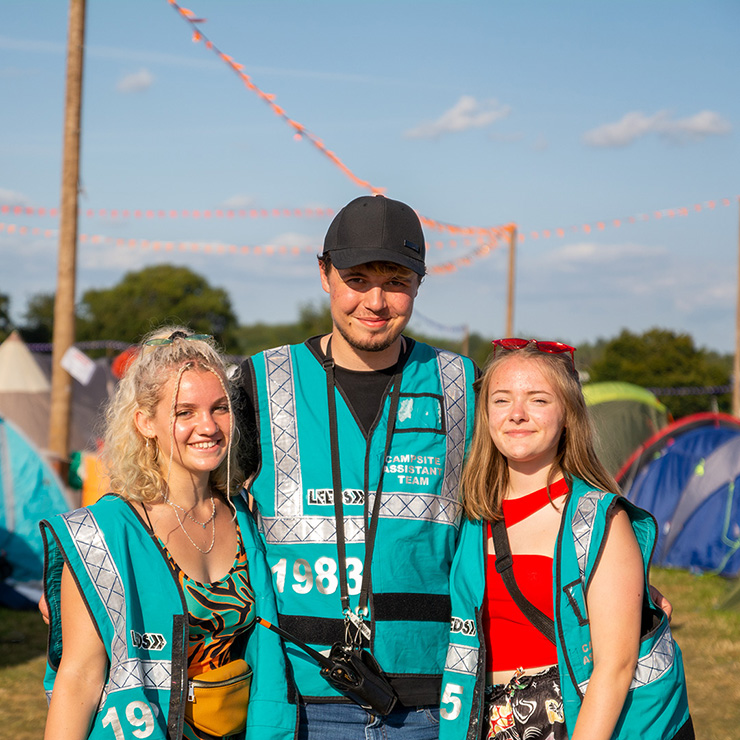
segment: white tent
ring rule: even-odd
[[[0,416],[10,420],[25,433],[40,450],[49,452],[49,434],[51,357],[48,353],[44,354],[31,352],[18,333],[14,331],[0,346]],[[110,394],[115,382],[106,360],[99,360],[94,374],[87,386],[72,380],[72,402],[70,426],[70,450],[96,450],[96,434],[99,430],[102,409]]]

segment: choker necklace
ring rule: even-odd
[[[189,511],[187,511],[181,506],[170,500],[168,496],[166,499],[167,503],[183,512],[184,515],[195,523],[201,526],[203,529],[214,519],[216,510],[214,497],[212,493],[210,497],[212,509],[210,517],[204,521],[197,520]]]

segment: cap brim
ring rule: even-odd
[[[332,264],[339,269],[345,269],[372,262],[387,262],[404,266],[421,276],[426,274],[424,261],[384,248],[361,248],[353,247],[345,249],[339,248],[332,249],[327,252],[330,256]]]

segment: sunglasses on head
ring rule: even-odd
[[[574,367],[574,354],[576,348],[560,342],[554,341],[542,341],[531,339],[530,340],[518,338],[504,338],[492,340],[494,348],[494,358],[498,348],[509,351],[519,350],[532,344],[538,351],[551,354],[569,353]]]
[[[207,341],[213,339],[212,335],[204,334],[194,334],[188,335],[179,330],[174,332],[168,338],[156,338],[148,340],[143,343],[147,346],[162,346],[172,344],[177,339],[181,339],[189,341]]]

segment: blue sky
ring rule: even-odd
[[[698,345],[729,353],[734,347],[738,262],[740,4],[736,0],[555,2],[393,0],[326,2],[187,0],[183,5],[207,20],[201,29],[295,120],[317,137],[357,175],[437,222],[488,228],[514,222],[524,237],[517,254],[515,334],[582,342],[657,326],[690,333]],[[301,304],[323,299],[314,258],[330,220],[325,216],[241,218],[238,210],[335,209],[365,193],[305,139],[296,142],[292,130],[209,49],[191,41],[191,29],[166,0],[88,0],[79,231],[89,237],[78,249],[78,291],[113,286],[127,271],[164,261],[186,265],[229,292],[241,323],[293,321]],[[11,295],[13,315],[19,320],[31,295],[56,290],[55,220],[37,211],[59,206],[68,3],[61,0],[5,0],[0,36],[0,207],[1,292]],[[455,336],[463,326],[492,338],[505,332],[507,253],[503,246],[447,274],[430,273],[421,289],[412,326],[423,332]],[[427,229],[430,266],[452,261],[474,251],[478,244]],[[178,211],[178,218],[121,218],[122,210]],[[182,218],[182,211],[231,210],[234,218]],[[254,246],[287,246],[288,254],[254,254]],[[174,242],[172,253],[150,248],[153,241]],[[14,206],[34,209],[32,215],[13,213]],[[683,207],[689,215],[668,214]]]

